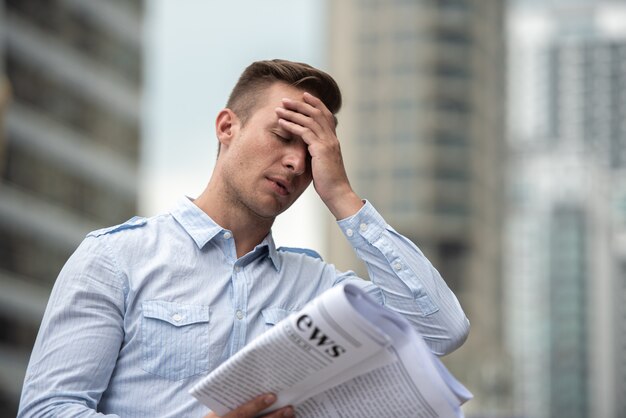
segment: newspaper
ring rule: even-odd
[[[471,393],[451,375],[405,318],[373,301],[355,285],[347,284],[334,287],[310,302],[300,311],[291,315],[257,338],[195,385],[189,392],[217,414],[222,415],[260,394],[271,392],[277,394],[277,402],[261,414],[292,404],[299,418],[421,417],[464,417],[460,406],[472,397]]]

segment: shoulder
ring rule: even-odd
[[[301,274],[305,271],[307,275],[311,275],[317,277],[328,273],[327,269],[329,265],[322,257],[319,253],[314,250],[308,248],[292,247],[281,247],[277,249],[276,255],[279,261],[277,267],[285,273],[290,274]]]
[[[292,247],[279,247],[277,250],[278,252],[289,255],[301,255],[305,256],[322,261],[324,261],[322,257],[319,253],[314,250],[306,248]]]
[[[90,248],[96,247],[120,258],[127,258],[133,256],[151,256],[165,245],[166,247],[176,240],[177,234],[180,234],[175,222],[170,214],[162,214],[150,217],[144,217],[136,216],[120,224],[92,231],[87,234],[84,241]]]
[[[123,223],[117,225],[96,230],[91,232],[86,235],[89,237],[98,237],[115,234],[124,231],[142,228],[145,227],[148,222],[148,218],[136,216]]]

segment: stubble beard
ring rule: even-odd
[[[245,216],[247,215],[251,218],[257,218],[259,222],[273,224],[276,217],[286,209],[278,207],[270,213],[263,209],[263,204],[260,199],[256,199],[254,195],[257,191],[253,190],[252,193],[247,193],[231,181],[227,181],[226,186],[226,194],[227,204],[231,207],[233,211]]]

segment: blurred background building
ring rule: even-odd
[[[52,284],[63,264],[89,230],[123,221],[135,214],[137,205],[138,166],[140,146],[140,98],[142,78],[142,22],[143,6],[141,1],[21,0],[0,0],[0,109],[4,127],[0,143],[0,417],[15,416],[26,365]]]
[[[510,66],[511,96],[509,135],[512,154],[507,266],[509,319],[508,342],[514,361],[515,410],[523,416],[540,418],[573,417],[626,417],[625,287],[626,273],[624,262],[626,205],[625,184],[626,140],[626,4],[622,1],[513,1],[510,16]]]
[[[510,361],[503,348],[502,281],[502,244],[503,240],[506,98],[505,2],[498,0],[407,1],[403,0],[348,0],[329,2],[331,73],[336,76],[345,96],[345,105],[339,116],[339,130],[349,175],[357,191],[372,202],[394,228],[417,243],[457,294],[472,324],[471,336],[461,350],[444,359],[455,375],[468,384],[475,395],[467,410],[495,416],[511,409]],[[354,265],[354,253],[331,222],[329,246],[332,262],[346,268]]]

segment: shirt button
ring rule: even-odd
[[[223,235],[224,239],[228,239],[227,240],[231,238],[232,237],[232,233],[228,231],[225,231]]]
[[[348,229],[347,228],[346,233],[348,237],[352,237],[353,235],[353,231],[352,229]]]
[[[241,271],[241,267],[239,266],[235,266],[234,268],[235,272],[239,273]]]
[[[172,318],[175,322],[179,322],[184,318],[179,314],[177,313],[173,315]]]
[[[239,319],[239,320],[243,319],[244,315],[242,311],[241,310],[237,310],[236,315],[237,319]]]
[[[368,227],[368,225],[364,223],[361,223],[359,227],[361,232],[363,232],[367,231]]]
[[[395,262],[393,265],[394,270],[398,271],[402,269],[402,263],[398,262]]]

